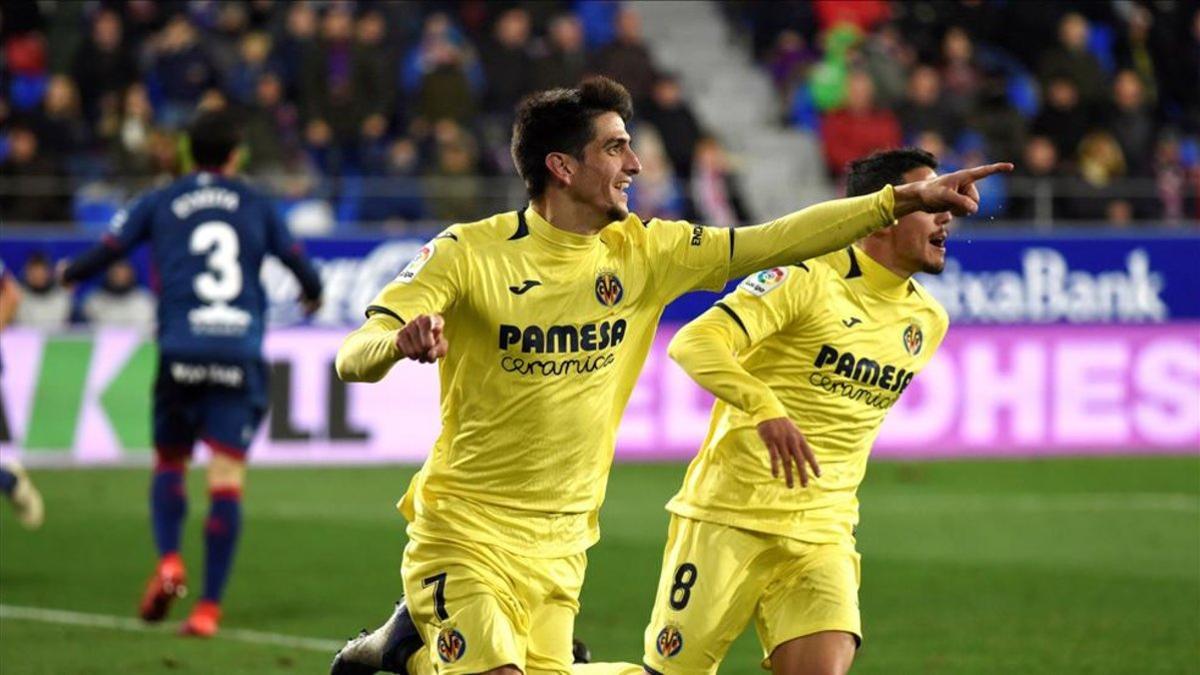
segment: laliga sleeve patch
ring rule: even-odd
[[[394,281],[401,283],[410,283],[420,271],[433,256],[436,249],[436,240],[432,240],[425,244],[402,270]]]
[[[788,269],[781,267],[776,267],[770,269],[761,271],[746,277],[740,285],[740,288],[755,296],[762,296],[781,285],[788,273]]]

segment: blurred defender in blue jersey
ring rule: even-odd
[[[276,255],[300,280],[305,308],[311,313],[320,305],[321,285],[317,273],[293,240],[268,199],[234,178],[240,159],[240,135],[233,119],[223,112],[201,114],[188,131],[196,171],[138,199],[114,218],[111,230],[100,243],[73,261],[62,273],[65,284],[92,276],[142,243],[149,243],[159,279],[158,327],[159,365],[154,390],[153,430],[156,461],[150,496],[153,535],[160,559],[143,596],[139,613],[145,621],[162,621],[173,599],[185,595],[186,574],[179,551],[182,525],[186,512],[185,469],[196,440],[202,440],[212,451],[207,477],[211,508],[205,524],[206,557],[203,596],[180,631],[185,635],[212,636],[218,629],[221,596],[227,580],[240,527],[245,455],[267,408],[266,367],[261,354],[267,301],[259,277],[265,255]]]

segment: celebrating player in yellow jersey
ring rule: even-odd
[[[714,673],[731,643],[753,618],[768,664],[775,674],[847,673],[862,635],[857,598],[860,572],[854,537],[858,516],[857,490],[865,474],[868,453],[888,411],[941,344],[949,322],[945,311],[911,275],[942,272],[951,212],[906,214],[894,227],[874,233],[849,248],[797,264],[772,268],[755,274],[676,335],[668,352],[698,383],[718,397],[704,445],[688,469],[683,486],[667,507],[672,517],[654,609],[644,637],[646,670],[659,673]],[[882,152],[850,164],[848,195],[872,194],[885,185],[909,184],[933,178],[937,160],[924,151],[909,149]]]
[[[625,88],[606,78],[593,78],[576,87],[533,94],[518,108],[512,142],[512,156],[532,198],[529,207],[469,224],[454,225],[430,241],[368,307],[366,323],[347,338],[336,359],[339,376],[348,381],[378,381],[401,358],[440,363],[442,433],[398,506],[410,525],[402,567],[405,601],[382,628],[351,641],[335,658],[333,672],[493,673],[568,672],[572,666],[572,634],[588,549],[598,538],[598,512],[603,500],[618,424],[666,303],[691,289],[721,289],[730,278],[837,250],[915,211],[975,210],[974,180],[1006,166],[988,167],[898,189],[887,186],[869,195],[820,204],[760,226],[732,230],[661,220],[643,221],[628,212],[626,191],[641,168],[625,126],[633,111]]]

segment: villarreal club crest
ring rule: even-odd
[[[681,650],[683,646],[683,637],[678,628],[669,624],[661,630],[656,639],[656,648],[659,654],[666,658],[670,658],[678,654]]]
[[[903,341],[904,347],[907,353],[912,356],[916,356],[921,352],[923,345],[923,333],[919,325],[915,322],[908,325],[903,334]]]
[[[619,303],[623,297],[623,287],[621,281],[614,272],[608,271],[602,271],[597,274],[595,285],[595,294],[598,301],[606,307],[612,307]]]
[[[449,627],[445,627],[439,633],[437,639],[437,653],[442,662],[449,664],[456,662],[465,654],[466,648],[466,641],[463,635],[456,629]]]

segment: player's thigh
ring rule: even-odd
[[[413,537],[406,546],[402,568],[406,602],[413,620],[429,649],[429,657],[438,672],[449,675],[486,672],[509,665],[524,669],[530,620],[501,570],[503,555],[481,546],[419,540]]]
[[[579,599],[586,567],[586,553],[580,553],[568,557],[528,561],[530,568],[526,571],[528,603],[531,608],[529,634],[526,658],[526,674],[542,673],[547,675],[551,673],[562,674],[572,672],[574,624],[579,610]]]
[[[172,367],[175,362],[165,358],[160,358],[153,391],[153,439],[156,451],[166,459],[185,459],[190,456],[199,432],[201,417],[201,393],[198,388],[179,381],[173,373]]]
[[[833,633],[837,644],[855,647],[862,642],[862,628],[858,602],[860,579],[860,557],[851,543],[817,545],[785,540],[781,545],[786,555],[786,562],[777,565],[758,607],[756,618],[756,626],[768,665],[774,652],[787,642],[823,633]],[[810,643],[827,647],[830,640],[823,638]]]
[[[736,528],[688,519],[673,514],[651,618],[644,635],[644,663],[648,668],[661,673],[714,673],[731,644],[745,628],[752,616],[767,575],[761,567],[764,562],[764,536]]]
[[[836,631],[823,631],[787,641],[775,648],[770,655],[771,670],[776,675],[844,675],[849,672],[855,656],[857,645],[857,638],[848,632]]]
[[[214,454],[223,454],[233,459],[244,460],[266,412],[265,385],[257,368],[247,366],[241,367],[244,373],[244,385],[239,387],[228,387],[217,384],[209,384],[205,392],[202,412],[201,437]]]

